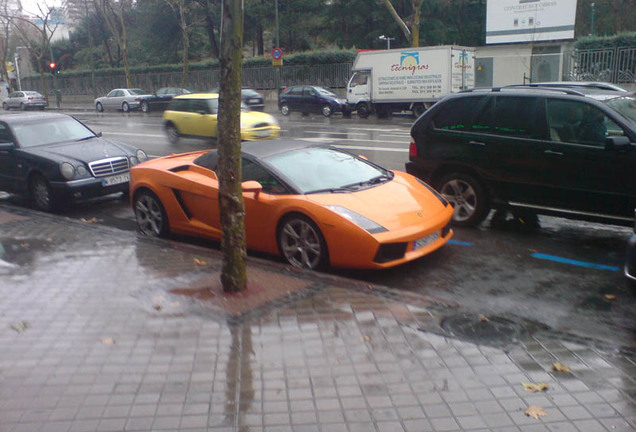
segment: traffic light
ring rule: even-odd
[[[50,70],[50,73],[57,74],[57,75],[61,74],[61,65],[55,62],[51,61],[48,65]]]
[[[50,62],[49,65],[50,71],[53,72],[56,70],[57,64],[54,62]]]

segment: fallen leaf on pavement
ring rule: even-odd
[[[610,300],[611,301],[616,299],[616,295],[611,294],[607,294],[604,296],[606,300]]]
[[[485,315],[480,315],[479,318],[480,321],[485,322],[489,322],[489,321],[488,317],[484,316]]]
[[[156,311],[160,311],[164,308],[160,305],[154,305],[153,307]]]
[[[525,414],[538,420],[540,416],[547,416],[547,414],[543,409],[542,407],[531,405],[526,409]]]
[[[113,345],[114,343],[114,339],[112,338],[105,338],[101,339],[102,344],[107,345]]]
[[[535,392],[546,391],[550,388],[547,384],[543,383],[530,383],[525,382],[521,383],[525,390],[529,392]]]
[[[370,337],[365,335],[363,338],[363,341],[370,341],[371,339]]]
[[[100,221],[95,217],[94,217],[90,219],[80,218],[80,221],[87,223],[96,223]]]
[[[563,372],[570,372],[570,368],[558,362],[554,362],[556,363],[553,363],[552,368],[554,371]]]
[[[197,258],[194,258],[194,263],[197,265],[206,265],[206,262]]]
[[[30,327],[29,323],[26,321],[21,321],[21,322],[14,324],[11,325],[11,328],[17,332],[20,333],[24,332],[26,329]]]

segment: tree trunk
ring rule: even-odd
[[[219,188],[219,205],[221,229],[221,249],[223,257],[222,261],[221,282],[225,292],[237,292],[247,289],[245,224],[244,220],[245,211],[241,187],[241,155],[240,118],[242,59],[243,25],[244,4],[242,0],[223,0],[221,35],[220,70],[220,94],[218,122],[218,166]]]

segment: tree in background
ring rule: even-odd
[[[420,22],[422,6],[424,0],[410,0],[410,9],[408,12],[404,12],[404,18],[401,17],[392,4],[391,0],[382,0],[391,15],[397,23],[408,41],[411,47],[418,47],[420,38]],[[406,15],[409,11],[410,15]]]
[[[127,13],[132,7],[132,0],[94,0],[95,9],[105,22],[113,37],[121,54],[126,81],[126,87],[132,87],[132,78],[130,70],[130,63],[128,47],[128,30],[126,20]]]
[[[218,159],[219,203],[221,230],[221,249],[223,257],[222,261],[221,280],[224,291],[229,292],[243,291],[247,288],[245,222],[244,221],[245,211],[241,185],[241,145],[240,126],[243,29],[243,0],[223,0],[221,32],[220,73],[220,93],[218,121]]]
[[[51,17],[53,8],[46,6],[38,5],[38,13],[35,21],[21,16],[15,16],[12,22],[19,38],[28,49],[31,56],[38,70],[40,78],[40,86],[43,94],[47,97],[49,96],[45,78],[45,72],[49,71],[48,60],[50,60],[51,50],[51,40],[57,28],[57,23],[52,22]]]

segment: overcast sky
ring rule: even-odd
[[[35,15],[40,15],[38,7],[38,3],[43,10],[47,10],[47,6],[61,6],[61,0],[21,0],[22,7],[25,12]]]

